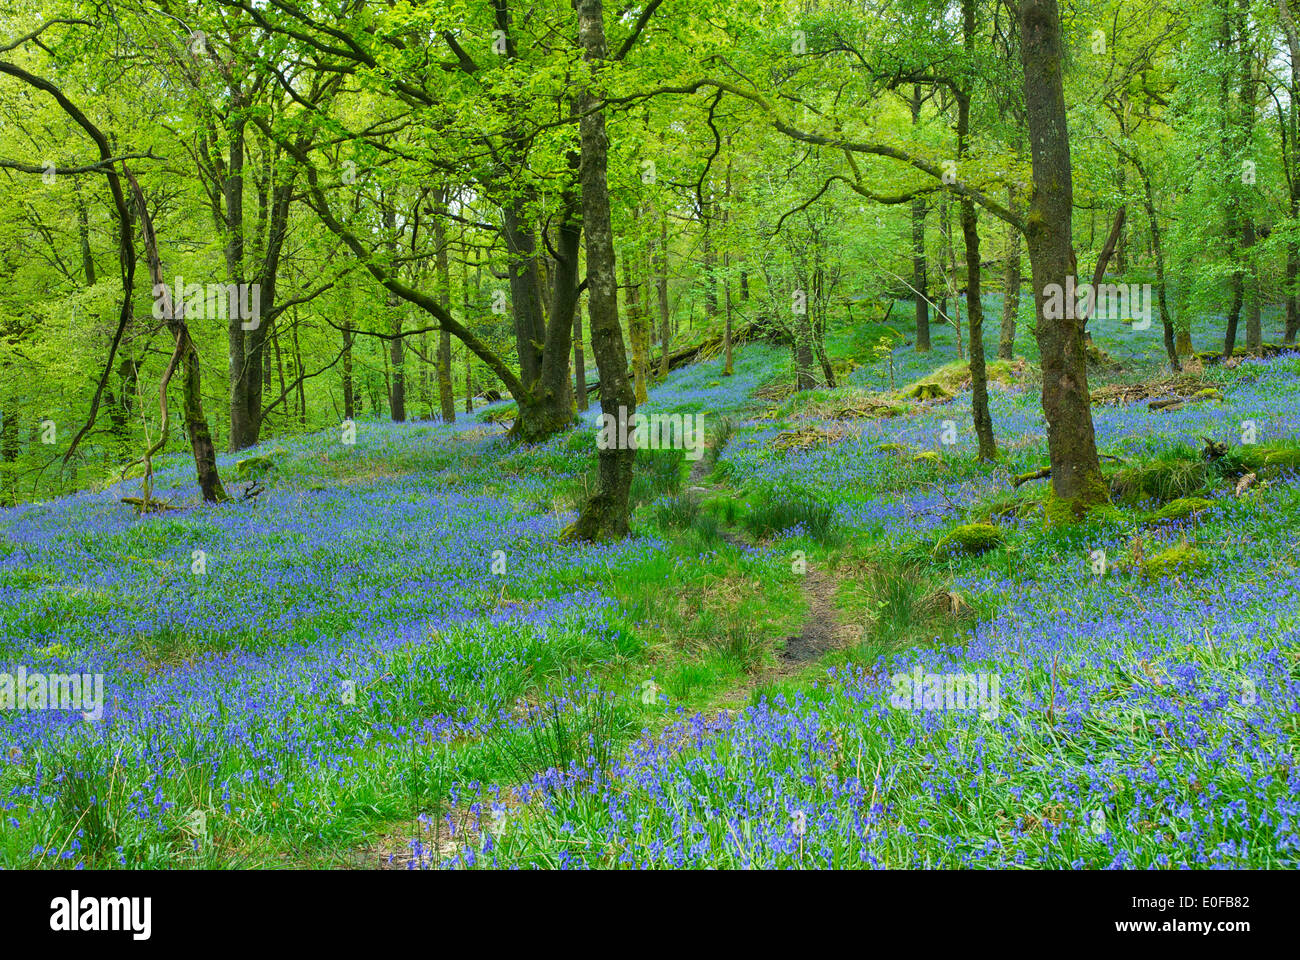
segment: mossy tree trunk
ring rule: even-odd
[[[646,320],[643,315],[639,284],[636,279],[632,266],[634,258],[631,246],[624,250],[623,268],[624,288],[626,292],[626,308],[628,333],[631,344],[633,357],[634,393],[637,404],[645,403],[648,398],[647,381],[649,362],[645,332]]]
[[[592,349],[599,372],[602,412],[619,417],[635,412],[635,399],[627,373],[627,356],[618,314],[617,278],[607,179],[608,146],[602,100],[592,88],[607,57],[602,0],[573,0],[578,17],[579,41],[592,76],[586,79],[579,96],[580,116],[582,209],[586,233],[588,296]],[[635,451],[612,444],[598,452],[599,476],[597,491],[581,508],[577,519],[565,532],[565,538],[592,541],[625,536],[628,532],[629,501]]]
[[[912,284],[915,301],[915,344],[917,352],[929,352],[931,348],[929,321],[929,305],[927,289],[927,266],[925,244],[925,225],[927,213],[927,205],[924,198],[918,197],[911,202],[912,248]],[[923,99],[920,84],[912,84],[911,113],[913,127],[919,124]]]
[[[977,213],[974,202],[968,195],[961,199],[961,219],[966,257],[967,279],[967,303],[970,359],[969,363],[972,385],[972,417],[978,443],[978,457],[983,460],[995,460],[997,453],[988,401],[987,378],[983,337],[983,310],[981,296],[981,270]],[[973,78],[969,78],[963,88],[956,91],[958,110],[958,160],[966,158],[969,143],[970,93]],[[968,69],[974,68],[975,20],[975,0],[962,0],[963,20],[963,45],[969,59]]]
[[[1004,292],[998,351],[999,358],[1009,360],[1014,356],[1016,330],[1020,298],[1021,274],[1021,243],[1020,231],[1013,226],[1008,226],[1007,250],[1004,268]],[[1008,188],[1008,208],[1014,212],[1016,208],[1016,194],[1014,188]]]
[[[1090,409],[1083,325],[1071,316],[1047,319],[1045,307],[1052,290],[1063,291],[1072,262],[1072,166],[1063,88],[1061,27],[1056,0],[1021,0],[1018,12],[1027,119],[1032,154],[1033,192],[1026,222],[1026,241],[1032,268],[1036,314],[1036,337],[1040,351],[1043,377],[1042,403],[1046,421],[1054,500],[1049,515],[1052,519],[1076,517],[1109,500],[1101,473]]]
[[[656,285],[660,327],[661,354],[659,374],[661,378],[666,377],[669,371],[669,359],[672,337],[668,288],[668,244],[667,215],[665,211],[660,218],[660,233],[656,269]]]

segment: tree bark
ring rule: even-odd
[[[927,207],[925,199],[918,197],[911,202],[913,289],[915,300],[915,339],[917,352],[929,352],[931,348],[929,321],[929,306],[927,286],[927,269],[925,245],[925,226]],[[911,105],[912,124],[915,128],[919,123],[922,103],[921,86],[913,83]]]
[[[591,87],[606,56],[602,0],[573,0],[578,17],[579,42],[592,75],[583,82],[579,98],[580,116],[582,208],[586,232],[588,295],[592,348],[600,375],[600,397],[603,413],[621,420],[635,413],[635,398],[627,376],[627,357],[618,315],[617,279],[607,178],[608,145],[602,99]],[[587,540],[624,537],[628,532],[629,500],[635,453],[614,442],[598,452],[599,478],[597,491],[581,508],[577,519],[565,532],[565,538]]]
[[[634,381],[634,396],[638,404],[644,403],[648,398],[647,380],[649,361],[645,333],[645,320],[643,316],[639,288],[631,266],[633,259],[629,248],[625,248],[623,262],[624,287],[626,291],[626,308],[628,335],[630,340],[633,357],[632,362]]]
[[[1285,124],[1289,145],[1289,153],[1285,158],[1289,200],[1289,217],[1293,224],[1300,220],[1300,153],[1297,149],[1297,137],[1300,133],[1300,32],[1297,28],[1290,0],[1278,0],[1279,19],[1287,42],[1290,64],[1289,102]],[[1300,311],[1297,298],[1297,282],[1300,278],[1300,243],[1290,237],[1286,242],[1285,320],[1284,343],[1293,344],[1300,329]]]
[[[988,403],[987,378],[983,337],[983,310],[981,296],[981,269],[977,212],[972,198],[963,197],[961,203],[961,221],[966,254],[967,280],[967,303],[970,359],[969,363],[972,385],[972,417],[978,443],[978,455],[981,460],[996,460],[997,451]],[[974,83],[968,80],[962,90],[957,91],[958,117],[958,160],[964,159],[968,152],[970,129],[970,90]],[[974,69],[975,19],[975,0],[962,0],[963,22],[963,46],[968,59],[968,69]]]
[[[1046,420],[1053,495],[1046,514],[1050,523],[1077,517],[1110,498],[1100,468],[1091,413],[1082,325],[1063,309],[1065,316],[1048,318],[1046,307],[1052,289],[1063,292],[1072,262],[1072,172],[1062,73],[1063,53],[1057,0],[1021,0],[1018,11],[1027,121],[1032,153],[1033,193],[1026,223],[1026,238],[1035,289],[1036,333],[1043,373],[1042,404]]]
[[[164,322],[175,339],[177,352],[182,364],[183,416],[195,463],[198,482],[205,502],[222,502],[230,499],[224,488],[217,469],[215,449],[202,404],[200,360],[183,317],[184,304],[172,304],[168,285],[164,277],[154,229],[144,196],[136,180],[123,164],[124,171],[131,186],[140,220],[155,296],[161,297]]]
[[[452,301],[448,241],[446,225],[447,205],[447,192],[444,188],[440,195],[439,203],[435,211],[434,230],[436,251],[435,256],[440,298],[446,310],[451,313]],[[436,363],[438,392],[441,416],[444,422],[451,423],[455,421],[456,415],[454,394],[451,373],[451,336],[449,331],[444,330],[439,332]]]
[[[1014,356],[1016,328],[1020,302],[1021,268],[1020,232],[1014,227],[1009,226],[1004,273],[1004,292],[998,354],[999,358],[1011,360]],[[1008,188],[1008,208],[1014,211],[1016,207],[1016,196],[1014,188]]]
[[[667,214],[663,213],[661,217],[658,255],[656,265],[656,285],[660,327],[661,355],[659,375],[661,379],[667,375],[672,336],[668,290],[668,247]]]

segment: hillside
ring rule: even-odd
[[[103,717],[93,724],[54,711],[0,713],[0,866],[789,866],[1296,867],[1299,548],[1299,356],[1209,365],[1171,382],[1119,326],[1094,335],[1126,368],[1094,381],[1096,434],[1116,506],[1073,526],[1044,524],[1042,481],[1012,482],[1047,463],[1033,356],[991,370],[990,406],[1003,458],[979,463],[950,331],[927,356],[900,342],[886,360],[856,366],[838,389],[788,397],[789,352],[760,343],[738,349],[733,377],[715,360],[679,369],[653,388],[646,412],[702,415],[709,450],[696,462],[677,449],[638,452],[630,539],[573,545],[558,538],[595,478],[595,406],[582,428],[537,445],[509,446],[489,409],[450,425],[359,420],[353,445],[334,430],[218,458],[227,477],[258,466],[263,493],[215,506],[199,500],[187,460],[159,469],[154,494],[175,508],[140,516],[120,499],[141,493],[137,480],[0,513],[0,661],[105,677]],[[868,354],[884,327],[833,329],[832,356],[846,369]],[[906,399],[911,381],[947,383],[954,398]],[[1206,438],[1227,445],[1215,460],[1203,459]]]

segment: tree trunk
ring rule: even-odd
[[[912,238],[912,283],[915,305],[916,348],[917,352],[929,352],[931,348],[929,321],[929,307],[927,287],[927,269],[925,245],[925,227],[927,204],[923,198],[916,198],[911,204]],[[920,84],[913,84],[911,111],[913,127],[919,124],[922,102]]]
[[[1003,309],[1000,329],[998,358],[1011,360],[1014,356],[1016,328],[1020,301],[1021,269],[1020,233],[1015,227],[1008,227],[1008,247],[1005,260]],[[1016,207],[1016,196],[1014,188],[1008,188],[1008,207],[1014,211]]]
[[[672,337],[668,291],[668,244],[667,217],[666,213],[661,216],[659,246],[656,268],[656,287],[660,325],[661,355],[659,375],[661,379],[669,373],[668,364]],[[745,288],[742,275],[742,294]]]
[[[444,188],[440,195],[439,202],[434,215],[434,227],[439,297],[448,313],[452,311],[452,299],[448,242],[446,225],[447,203],[447,192]],[[441,416],[444,422],[453,423],[456,417],[454,394],[451,373],[451,336],[449,331],[444,330],[439,333],[436,362],[438,390]]]
[[[706,193],[702,192],[700,198],[700,206],[703,228],[702,246],[706,315],[710,319],[716,317],[718,312],[718,303],[716,279],[716,255],[712,234],[712,205]],[[702,187],[702,191],[707,189],[707,184]]]
[[[1258,262],[1254,247],[1256,239],[1253,204],[1248,203],[1250,186],[1242,184],[1242,245],[1240,255],[1246,323],[1246,347],[1249,352],[1258,354],[1261,343]],[[1249,0],[1238,0],[1238,17],[1240,60],[1240,134],[1242,152],[1248,150],[1253,134],[1255,107],[1254,58],[1249,36]]]
[[[582,312],[580,307],[573,312],[573,336],[574,386],[577,410],[586,411],[589,406],[586,379],[585,358],[584,354]]]
[[[245,438],[253,444],[260,440],[263,413],[262,404],[265,389],[270,383],[270,371],[266,359],[265,345],[277,295],[279,268],[285,239],[288,233],[288,219],[295,188],[296,170],[290,170],[283,181],[275,183],[271,192],[271,203],[264,255],[256,281],[259,286],[259,314],[255,319],[245,341],[245,355],[246,375],[243,386],[247,405],[247,434]]]
[[[618,315],[617,280],[607,178],[608,145],[601,97],[591,89],[606,55],[602,0],[573,0],[578,17],[579,38],[591,76],[585,80],[579,96],[580,116],[582,205],[586,234],[588,294],[592,347],[600,377],[600,397],[603,415],[623,421],[635,412],[635,398],[627,376],[627,357]],[[588,540],[623,537],[628,533],[629,500],[635,452],[612,442],[598,452],[599,480],[597,491],[582,507],[576,520],[565,532],[566,538]]]
[[[1261,314],[1259,280],[1252,258],[1256,232],[1254,224],[1248,215],[1243,227],[1243,257],[1250,263],[1244,282],[1244,304],[1246,323],[1246,349],[1253,354],[1258,354],[1261,346]]]
[[[1027,120],[1031,146],[1034,189],[1026,223],[1026,238],[1035,291],[1036,337],[1040,351],[1043,378],[1042,401],[1046,421],[1053,496],[1047,511],[1048,522],[1067,520],[1109,500],[1100,468],[1091,414],[1082,324],[1070,316],[1074,311],[1060,309],[1061,317],[1047,317],[1048,298],[1053,290],[1063,293],[1071,268],[1072,174],[1068,128],[1063,90],[1061,30],[1056,0],[1021,0],[1018,13]]]
[[[1153,255],[1155,263],[1158,299],[1158,307],[1161,315],[1164,345],[1172,370],[1180,372],[1181,368],[1177,346],[1174,319],[1167,305],[1165,285],[1165,270],[1162,237],[1150,179],[1145,168],[1135,157],[1134,165],[1143,186],[1144,204],[1150,227]]]
[[[344,419],[353,420],[355,416],[355,401],[353,375],[353,358],[352,354],[353,336],[350,327],[343,330],[343,356],[342,360],[343,370],[342,377],[343,381]]]
[[[642,404],[649,398],[646,383],[649,366],[639,290],[639,284],[635,283],[631,265],[633,260],[630,249],[625,249],[623,263],[624,287],[626,291],[626,304],[627,324],[633,357],[634,394],[637,404]]]
[[[1285,157],[1289,199],[1289,217],[1293,224],[1300,220],[1300,151],[1296,141],[1300,131],[1300,32],[1297,28],[1291,7],[1291,0],[1278,0],[1279,18],[1287,41],[1290,63],[1290,78],[1287,116],[1285,121],[1290,147],[1289,156]],[[1297,301],[1297,282],[1300,278],[1300,243],[1290,238],[1286,242],[1285,322],[1284,343],[1293,344],[1300,329],[1300,312]]]
[[[1242,233],[1240,214],[1241,191],[1238,177],[1234,175],[1228,180],[1224,211],[1224,236],[1227,260],[1233,267],[1230,283],[1231,305],[1226,321],[1222,355],[1229,358],[1234,350],[1243,298],[1244,279],[1238,240]],[[1224,156],[1225,168],[1235,159],[1236,138],[1240,130],[1233,121],[1231,71],[1225,66],[1219,78],[1220,110],[1220,149]],[[1230,58],[1233,48],[1233,18],[1231,12],[1231,0],[1218,0],[1220,42],[1225,63]]]
[[[241,93],[237,86],[232,89],[230,103],[232,119],[227,130],[230,141],[224,179],[221,185],[225,214],[226,243],[224,250],[227,280],[229,284],[241,285],[244,281],[244,228],[243,207],[244,197],[245,121],[241,108]],[[227,323],[230,432],[227,447],[232,452],[244,449],[255,442],[249,416],[248,385],[248,369],[245,351],[245,334],[237,311],[229,311]]]
[[[983,312],[981,296],[981,270],[977,213],[973,199],[963,196],[961,203],[961,220],[966,256],[967,280],[967,302],[973,423],[978,442],[978,455],[981,460],[996,460],[997,452],[988,400],[983,329]],[[964,160],[968,151],[970,116],[970,89],[973,83],[969,82],[957,93],[958,109],[958,158]],[[975,0],[962,0],[963,20],[963,45],[972,66],[974,62],[975,22]]]
[[[195,463],[198,482],[205,502],[222,502],[230,499],[224,488],[217,469],[215,449],[202,404],[200,359],[183,318],[183,306],[172,304],[167,282],[164,277],[154,229],[143,193],[134,177],[123,164],[125,174],[131,186],[140,220],[155,295],[161,299],[164,322],[176,340],[176,352],[182,363],[183,416]]]

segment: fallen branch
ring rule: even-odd
[[[123,497],[120,502],[136,507],[139,512],[159,512],[169,510],[177,510],[182,509],[167,502],[150,498],[134,497]]]
[[[1047,467],[1039,470],[1024,474],[1018,475],[1013,479],[1013,488],[1017,488],[1025,483],[1036,480],[1046,479],[1051,476],[1051,468]]]

